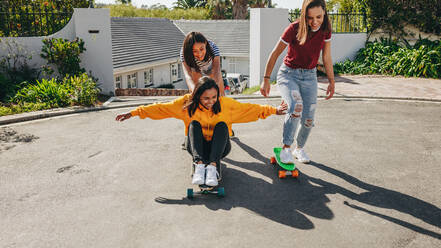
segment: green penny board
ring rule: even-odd
[[[276,146],[273,150],[275,155],[275,159],[276,159],[278,165],[284,169],[288,171],[293,171],[296,167],[294,163],[292,164],[286,164],[281,162],[280,157],[280,153],[282,149],[283,148],[277,147]]]

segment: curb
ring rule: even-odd
[[[21,122],[29,121],[47,118],[78,113],[107,110],[112,109],[132,107],[136,107],[140,105],[148,105],[157,102],[167,101],[176,97],[158,97],[149,99],[118,101],[118,97],[112,97],[101,106],[91,107],[73,107],[38,111],[4,116],[0,117],[0,126]],[[441,103],[441,99],[429,98],[401,97],[388,97],[366,96],[333,96],[333,99],[354,99],[385,100],[412,101],[432,102],[435,103]],[[238,95],[236,96],[231,96],[231,98],[238,100],[265,99],[277,99],[282,97],[280,96],[268,96],[268,97],[249,95]],[[123,102],[120,104],[108,105],[113,102]],[[318,96],[319,99],[324,99],[326,96]],[[162,98],[162,101],[157,98]]]

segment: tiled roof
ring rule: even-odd
[[[221,56],[227,54],[231,56],[233,55],[244,56],[249,56],[249,48],[250,40],[249,42],[250,33],[249,29],[250,24],[249,20],[177,20],[172,22],[174,22],[184,34],[186,34],[192,31],[196,31],[200,32],[208,39],[214,41],[220,50]]]
[[[171,58],[178,58],[185,36],[169,19],[155,18],[138,18],[116,17],[111,17],[112,52],[113,64],[114,69]]]

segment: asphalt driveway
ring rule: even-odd
[[[0,247],[441,247],[441,241],[441,124],[441,103],[431,102],[357,100],[319,100],[316,118],[316,124],[306,148],[313,162],[309,165],[299,164],[300,179],[277,179],[277,169],[268,163],[272,148],[281,142],[282,116],[275,116],[253,123],[233,125],[237,138],[232,139],[232,152],[223,162],[224,169],[222,184],[225,188],[226,198],[206,197],[186,200],[186,189],[190,186],[190,155],[179,147],[184,138],[183,123],[173,119],[154,121],[134,118],[122,123],[114,121],[115,115],[130,109],[116,109],[69,115],[0,127]],[[260,99],[253,102],[278,105],[279,99]]]

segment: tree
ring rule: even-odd
[[[231,4],[229,0],[208,0],[207,3],[207,4],[210,8],[211,12],[211,18],[214,19],[231,19],[231,12],[232,14],[231,8]]]
[[[115,0],[116,3],[127,4],[131,4],[131,0]]]
[[[173,4],[175,4],[175,8],[187,9],[192,8],[196,8],[205,7],[207,1],[205,0],[176,0],[178,1]]]
[[[357,12],[365,12],[367,8],[366,0],[328,0],[327,3],[327,7],[328,11],[337,11],[346,13]]]
[[[246,18],[248,14],[248,0],[231,0],[232,4],[232,11],[233,19],[246,19]]]

